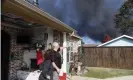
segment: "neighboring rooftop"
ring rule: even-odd
[[[95,44],[84,44],[83,47],[97,47],[97,45]]]
[[[120,39],[125,38],[131,40],[133,43],[133,37],[127,35],[123,35],[121,36],[116,38],[106,42],[97,46],[98,47],[104,46],[113,42],[120,40]],[[115,45],[118,46],[120,45]],[[121,44],[122,44],[122,43],[121,42]],[[123,46],[124,46],[124,45],[123,44]]]

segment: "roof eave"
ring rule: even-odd
[[[5,4],[6,6],[4,6],[4,9],[8,9],[5,11],[13,12],[17,12],[14,14],[18,14],[20,17],[21,15],[28,20],[29,19],[30,21],[34,21],[41,24],[45,24],[50,25],[48,26],[56,29],[59,30],[66,32],[68,32],[72,33],[73,31],[76,32],[76,30],[65,24],[59,20],[53,17],[47,13],[37,7],[30,3],[24,0],[7,0]],[[6,4],[7,2],[7,5]],[[7,7],[8,6],[10,7]],[[31,14],[28,14],[29,13]]]
[[[83,39],[78,35],[74,34],[78,32],[74,32],[70,34],[72,35],[71,36],[81,40]]]

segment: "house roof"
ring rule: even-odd
[[[104,38],[103,42],[105,43],[106,42],[111,40],[112,38],[108,35],[107,34]]]
[[[14,13],[15,15],[22,16],[25,20],[30,21],[34,23],[45,24],[43,25],[48,25],[48,26],[60,31],[67,32],[73,33],[71,32],[74,32],[72,31],[77,32],[76,30],[69,26],[65,24],[59,20],[45,12],[36,6],[32,4],[25,0],[6,0],[4,4],[2,6],[2,12],[5,12]]]
[[[97,45],[95,44],[84,44],[83,47],[97,47]]]
[[[116,38],[104,43],[97,46],[98,47],[100,47],[110,43],[120,39],[122,38],[126,38],[131,39],[133,40],[133,37],[127,35],[123,35],[121,36]]]

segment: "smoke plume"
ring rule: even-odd
[[[77,30],[80,36],[86,36],[86,33],[91,39],[99,41],[103,40],[104,35],[107,34],[111,36],[112,37],[116,37],[118,33],[114,26],[115,26],[113,19],[114,17],[114,10],[113,9],[109,9],[109,7],[106,2],[111,0],[39,0],[39,7],[53,16],[59,19],[70,26]],[[107,6],[108,8],[105,7]],[[119,1],[121,0],[117,0]]]

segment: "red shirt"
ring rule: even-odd
[[[38,51],[37,52],[37,65],[40,65],[43,61],[42,51],[40,50]]]

